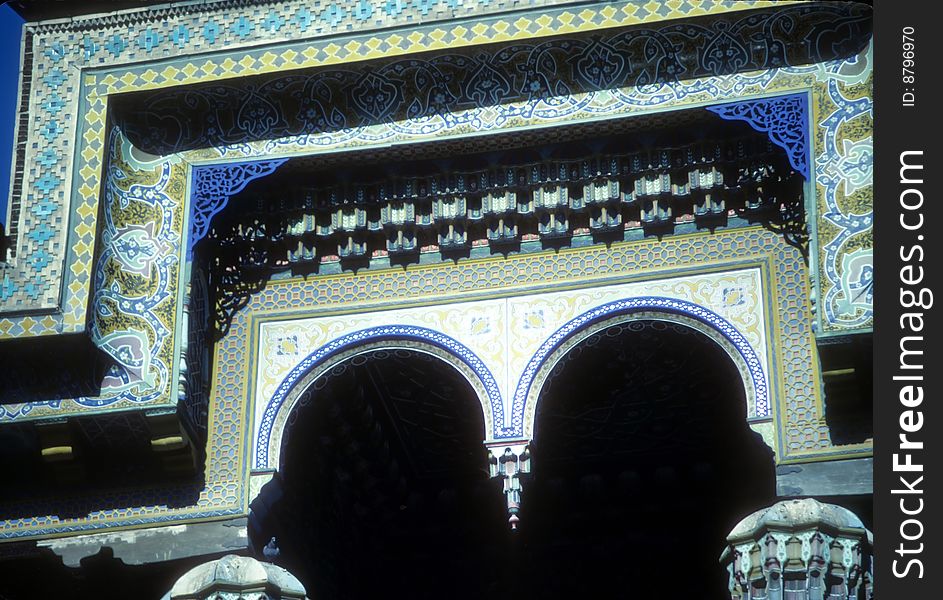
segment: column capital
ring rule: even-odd
[[[306,591],[298,579],[285,569],[269,563],[261,562],[253,558],[234,555],[226,555],[219,559],[199,565],[184,574],[161,600],[235,600],[250,592],[260,600],[307,600]]]
[[[729,576],[729,591],[733,600],[783,597],[786,590],[798,600],[848,599],[873,598],[872,535],[854,513],[842,507],[807,498],[781,501],[769,507],[758,510],[740,521],[727,537],[727,545],[719,561],[726,566]]]

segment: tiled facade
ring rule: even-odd
[[[84,518],[60,519],[52,506],[33,517],[0,522],[0,536],[9,538],[243,514],[249,501],[249,469],[273,466],[251,456],[267,403],[253,388],[268,350],[259,336],[283,307],[301,303],[318,307],[309,313],[389,310],[403,297],[416,307],[475,300],[485,282],[500,282],[495,297],[535,292],[550,283],[581,289],[656,280],[756,268],[763,338],[745,343],[764,366],[751,368],[746,349],[741,354],[754,385],[752,416],[770,420],[756,424],[782,461],[869,455],[870,444],[834,447],[825,424],[813,335],[866,331],[871,326],[871,47],[853,57],[798,65],[777,64],[729,75],[679,76],[657,88],[623,82],[616,86],[519,97],[433,118],[390,120],[384,110],[374,111],[381,122],[304,135],[256,139],[189,149],[155,160],[134,154],[122,132],[108,128],[109,103],[119,95],[291,71],[319,74],[356,69],[352,64],[439,50],[474,55],[482,44],[501,42],[531,49],[544,40],[616,35],[629,26],[651,27],[680,18],[717,15],[736,20],[741,12],[770,2],[467,2],[431,0],[338,3],[282,2],[182,2],[170,7],[27,26],[27,45],[35,60],[24,89],[30,96],[30,129],[18,133],[26,141],[24,195],[15,199],[15,258],[0,271],[0,339],[85,331],[114,362],[98,397],[86,398],[23,398],[0,406],[0,423],[97,412],[175,406],[188,239],[194,224],[195,171],[235,161],[245,163],[365,148],[637,116],[662,111],[788,97],[804,102],[808,130],[799,133],[808,151],[807,209],[812,237],[811,267],[778,235],[759,229],[569,250],[558,253],[329,278],[277,282],[252,298],[215,349],[205,488],[193,505],[173,508],[175,491],[96,499],[94,504],[119,508],[92,511]],[[527,389],[515,395],[516,382],[499,384],[501,411],[492,418],[509,426],[507,436],[526,435]],[[674,311],[708,323],[718,312],[702,297],[664,294],[677,304]],[[538,349],[547,355],[557,348],[546,336],[534,348],[530,378],[539,375]],[[612,297],[625,312],[660,308]],[[555,325],[576,330],[581,313],[575,312]],[[735,328],[725,338],[735,347],[750,334]],[[467,338],[449,336],[468,348]]]

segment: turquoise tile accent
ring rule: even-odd
[[[174,29],[171,34],[171,38],[176,46],[179,48],[183,48],[190,40],[190,34],[189,30],[186,26],[181,24]]]
[[[323,12],[321,16],[322,20],[328,22],[331,27],[334,27],[343,20],[346,14],[345,10],[336,4],[331,3]]]
[[[53,258],[44,248],[40,248],[32,254],[32,255],[28,260],[28,264],[36,271],[41,272],[49,265]],[[26,291],[30,284],[23,288]]]
[[[58,88],[66,80],[66,76],[59,68],[55,68],[43,77],[43,81],[48,87]]]
[[[202,32],[205,39],[212,44],[216,42],[218,37],[220,33],[220,25],[214,21],[210,21],[204,25]]]
[[[52,214],[58,209],[58,205],[54,202],[48,199],[43,199],[31,205],[30,212],[42,220]]]
[[[139,47],[147,52],[151,52],[156,47],[163,41],[162,36],[158,33],[149,28],[147,28],[139,37],[137,42]]]
[[[26,234],[28,238],[38,244],[43,244],[55,236],[55,232],[49,228],[44,226],[40,226],[29,229],[31,230]]]
[[[419,11],[422,16],[427,16],[432,10],[436,4],[438,4],[439,0],[414,0],[415,9]]]
[[[82,53],[84,56],[85,60],[89,60],[95,56],[99,49],[99,45],[87,34],[83,37],[82,48]]]
[[[54,92],[42,105],[43,109],[57,116],[65,106],[65,103],[58,94]]]
[[[43,166],[47,168],[53,166],[58,163],[60,157],[57,151],[53,148],[47,148],[39,154],[38,162]]]
[[[301,7],[295,14],[293,20],[301,31],[306,31],[314,19],[313,15],[308,7]]]
[[[251,20],[245,16],[241,16],[232,24],[232,31],[241,38],[245,38],[251,34],[255,27],[255,26]]]
[[[360,0],[353,12],[353,15],[358,19],[362,21],[366,21],[373,15],[374,9],[370,0]]]
[[[64,131],[56,120],[51,120],[42,127],[40,131],[41,135],[50,143],[54,140]]]
[[[269,12],[265,19],[261,22],[266,30],[272,33],[277,32],[285,23],[285,19],[273,10]]]
[[[27,283],[23,289],[27,296],[36,299],[43,292],[48,284],[44,283],[41,277],[38,276]],[[45,253],[44,249],[42,252]]]
[[[122,37],[117,34],[113,34],[109,39],[104,48],[111,53],[115,57],[119,56],[127,46],[127,42]]]
[[[390,16],[395,17],[402,13],[406,8],[405,4],[405,0],[388,0],[384,6],[384,10],[386,14]]]
[[[15,282],[10,279],[8,274],[5,274],[3,278],[2,284],[0,284],[0,300],[5,300],[11,297],[17,291],[18,287]]]
[[[46,47],[44,51],[44,55],[51,60],[57,63],[60,62],[65,55],[66,51],[64,46],[61,42],[57,41]]]
[[[43,197],[47,195],[54,189],[60,185],[61,179],[50,173],[45,173],[42,177],[37,180],[34,185],[36,189],[42,192]]]

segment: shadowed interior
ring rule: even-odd
[[[652,595],[670,581],[698,591],[699,598],[723,598],[727,577],[717,560],[727,532],[745,514],[772,501],[775,489],[772,453],[747,425],[742,379],[733,362],[713,340],[685,326],[658,321],[634,321],[606,329],[582,341],[557,364],[544,386],[538,405],[532,475],[525,479],[520,531],[509,532],[499,481],[488,480],[480,404],[463,376],[436,357],[405,350],[371,352],[346,362],[313,383],[292,416],[283,468],[274,484],[282,489],[270,517],[255,533],[259,547],[275,535],[281,552],[279,560],[321,598],[366,599],[380,594],[416,598],[450,597],[461,598],[502,597],[565,598],[618,589]]]

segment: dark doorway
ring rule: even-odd
[[[747,425],[743,382],[735,364],[716,342],[688,326],[656,320],[636,320],[602,330],[575,346],[554,368],[543,387],[537,410],[532,479],[525,488],[521,528],[523,563],[527,565],[523,594],[531,598],[618,597],[649,598],[678,595],[700,598],[728,598],[726,574],[718,562],[727,532],[747,513],[774,501],[775,479],[772,452]]]
[[[481,598],[499,595],[500,564],[493,560],[506,537],[504,509],[499,483],[489,479],[481,406],[470,384],[449,364],[425,353],[406,350],[381,350],[358,356],[337,367],[310,386],[306,405],[296,407],[279,477],[283,495],[263,536],[276,535],[281,553],[279,562],[303,580],[312,598],[353,600],[380,598]]]

